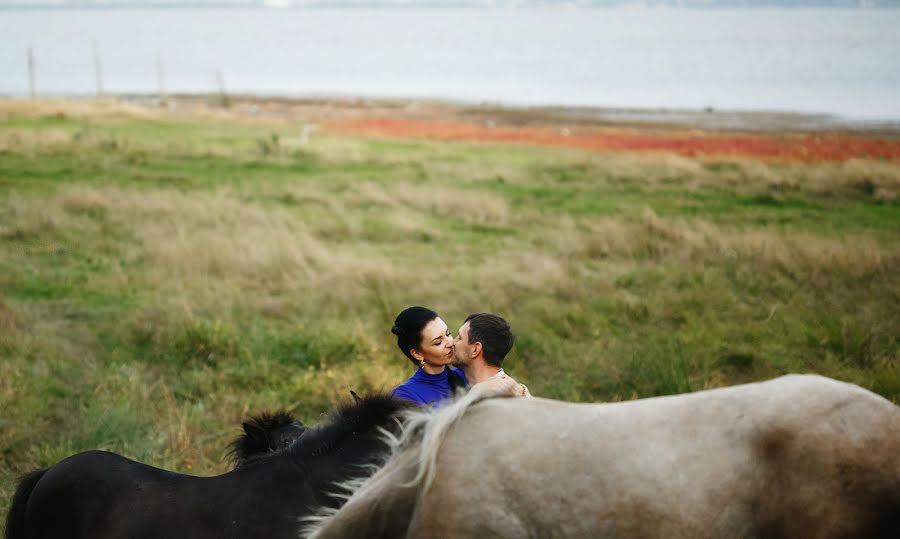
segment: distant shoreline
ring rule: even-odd
[[[312,121],[327,119],[337,120],[367,116],[433,120],[460,119],[511,127],[615,127],[691,129],[732,132],[795,133],[842,131],[889,137],[900,136],[900,121],[882,120],[848,120],[836,115],[783,111],[744,111],[713,109],[628,108],[550,105],[527,106],[488,102],[476,103],[445,99],[421,98],[393,98],[335,95],[286,96],[281,95],[228,94],[227,98],[235,111],[268,115],[300,115]],[[191,108],[215,108],[221,97],[216,94],[178,94],[166,95],[168,103]],[[143,105],[158,105],[161,98],[151,94],[113,94],[105,97]],[[60,96],[41,96],[41,99],[93,100],[97,97],[80,95]],[[4,95],[3,99],[23,99]]]
[[[465,108],[500,108],[580,122],[697,125],[704,128],[768,130],[872,129],[894,131],[900,129],[900,105],[891,76],[896,54],[891,39],[900,20],[900,10],[869,11],[849,6],[801,9],[764,8],[738,9],[611,8],[563,9],[559,6],[489,9],[472,6],[399,6],[381,10],[367,6],[317,6],[279,10],[236,4],[220,10],[194,4],[197,8],[120,6],[120,11],[92,7],[58,11],[8,11],[10,30],[2,67],[8,73],[0,92],[23,97],[32,86],[39,96],[91,95],[98,86],[111,95],[123,93],[154,94],[161,87],[170,92],[203,96],[223,90],[230,95],[269,98],[419,102],[442,101]]]
[[[40,111],[45,115],[90,117],[109,115],[168,118],[183,122],[217,119],[286,128],[304,140],[312,133],[369,138],[519,145],[593,151],[668,153],[693,158],[747,157],[774,162],[842,162],[854,159],[900,160],[900,129],[878,129],[835,125],[818,116],[784,113],[752,113],[708,111],[654,111],[551,107],[504,107],[490,104],[470,105],[431,100],[399,100],[352,98],[294,98],[229,95],[174,95],[163,100],[146,94],[100,98],[79,98],[0,101],[5,109]]]

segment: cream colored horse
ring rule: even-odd
[[[358,485],[341,510],[323,517],[306,531],[317,539],[359,537],[474,537],[715,538],[813,538],[900,537],[900,408],[863,388],[817,376],[791,376],[771,381],[681,395],[609,404],[577,404],[541,399],[489,399],[474,405],[483,395],[470,395],[453,404],[409,419],[408,432],[384,467]]]

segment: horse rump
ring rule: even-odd
[[[38,481],[42,478],[49,468],[43,468],[28,473],[20,477],[18,485],[13,497],[6,521],[5,535],[5,539],[20,539],[24,537],[25,519],[28,500]]]
[[[869,519],[863,522],[861,528],[861,537],[876,539],[895,539],[900,537],[900,480],[895,480],[893,486],[889,492],[876,494],[877,498],[873,497],[869,509]]]

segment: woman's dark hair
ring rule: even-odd
[[[398,348],[418,367],[418,363],[411,354],[409,350],[421,347],[421,332],[427,324],[438,317],[438,313],[425,307],[415,306],[406,309],[397,316],[391,330],[398,338]]]

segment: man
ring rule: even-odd
[[[455,355],[453,364],[462,370],[471,386],[479,385],[479,391],[485,391],[495,388],[501,393],[511,393],[516,396],[531,396],[526,386],[517,383],[502,370],[502,362],[513,346],[515,338],[508,323],[500,316],[487,313],[477,313],[468,316],[459,330],[454,343]]]

